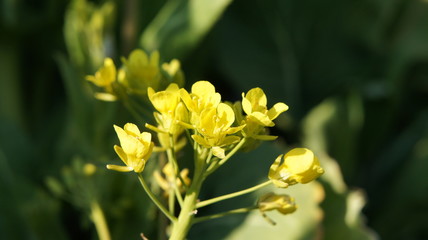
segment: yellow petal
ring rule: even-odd
[[[207,134],[211,134],[215,127],[216,109],[212,108],[206,108],[208,109],[204,109],[201,113],[201,118],[199,123],[198,130],[201,134],[205,135]]]
[[[198,81],[192,85],[191,92],[201,97],[207,96],[211,95],[215,93],[215,88],[210,82],[206,81]]]
[[[122,161],[127,165],[128,165],[127,155],[126,154],[120,146],[116,145],[115,144],[114,149],[115,151]]]
[[[138,49],[134,50],[130,53],[128,63],[132,69],[137,69],[140,67],[148,64],[148,57],[146,53],[142,50],[141,49]]]
[[[104,101],[111,102],[113,102],[117,100],[117,97],[114,95],[109,93],[105,93],[97,92],[98,93],[94,93],[94,97],[97,99]]]
[[[253,112],[250,116],[252,120],[254,120],[258,122],[259,124],[264,126],[271,127],[275,125],[268,116],[260,112]]]
[[[287,111],[289,107],[285,104],[281,102],[280,103],[276,103],[271,109],[270,108],[267,114],[270,119],[273,120],[277,118],[281,113]]]
[[[212,147],[213,155],[221,159],[225,158],[225,152],[223,148],[219,147],[215,146],[217,147]]]
[[[160,133],[168,134],[169,133],[156,127],[150,124],[146,123],[145,126],[147,128],[153,131]]]
[[[226,128],[230,127],[233,123],[235,119],[235,115],[233,109],[228,105],[224,103],[220,103],[217,108],[217,113],[220,118],[226,117],[226,125],[223,127]]]
[[[242,125],[241,125],[237,127],[233,127],[229,128],[226,132],[228,134],[233,134],[243,129],[246,125],[244,124]]]
[[[149,63],[150,65],[155,67],[158,66],[160,57],[160,55],[158,51],[155,51],[151,53],[150,58],[150,63]]]
[[[151,141],[152,136],[151,133],[147,132],[142,132],[141,135],[141,140],[146,143],[150,143]]]
[[[155,93],[155,91],[152,87],[148,87],[147,92],[148,96],[150,100],[151,101],[152,101],[152,97]]]
[[[279,137],[278,136],[266,135],[254,135],[252,136],[251,137],[258,140],[266,141],[270,141],[275,140]]]
[[[278,171],[282,158],[283,155],[282,154],[280,155],[276,158],[274,162],[270,167],[268,175],[269,179],[273,180],[277,178],[278,172]]]
[[[284,163],[287,167],[292,173],[297,174],[303,173],[310,169],[314,163],[315,160],[313,152],[308,149],[304,148],[295,148],[288,152],[284,157]]]
[[[166,191],[169,190],[170,185],[161,175],[157,169],[153,174],[155,180],[162,189]]]
[[[146,161],[142,159],[138,160],[140,161],[134,162],[134,164],[133,168],[134,172],[139,173],[140,173],[144,170]]]
[[[182,100],[186,106],[190,111],[195,111],[195,107],[191,98],[190,94],[183,88],[179,90],[180,96]]]
[[[113,170],[121,172],[128,172],[133,171],[133,168],[132,167],[124,166],[114,165],[108,164],[106,167],[108,168],[106,169]]]
[[[251,114],[253,110],[252,109],[252,105],[250,101],[246,98],[245,97],[244,93],[242,93],[242,108],[244,112],[248,115],[252,115]]]
[[[176,83],[173,83],[169,84],[165,91],[173,92],[178,94],[179,88],[179,87]]]
[[[125,132],[127,132],[127,134],[131,133],[135,135],[136,136],[140,135],[140,131],[139,129],[135,124],[131,123],[126,123],[124,127]]]
[[[261,88],[254,88],[249,91],[248,92],[245,97],[252,103],[253,107],[256,106],[266,106],[267,104],[267,99],[265,94]]]
[[[228,136],[223,139],[223,140],[220,144],[220,146],[225,146],[237,143],[241,138],[237,136]]]
[[[158,92],[153,95],[150,100],[155,108],[157,110],[161,113],[167,113],[170,108],[172,104],[174,104],[173,108],[176,105],[173,103],[171,101],[172,97],[171,93],[163,91],[164,92]]]
[[[205,147],[210,147],[210,146],[206,140],[202,137],[199,135],[192,135],[191,137],[199,144]]]

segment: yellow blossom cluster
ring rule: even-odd
[[[251,89],[247,94],[243,93],[242,108],[247,115],[247,118],[236,118],[237,113],[230,104],[221,101],[221,95],[216,91],[214,86],[209,81],[199,81],[193,84],[190,94],[185,88],[179,89],[178,85],[174,84],[170,84],[166,90],[157,92],[149,87],[148,94],[149,98],[157,112],[153,113],[159,126],[155,127],[147,124],[148,127],[161,133],[166,133],[174,135],[179,135],[186,129],[193,129],[191,137],[198,145],[212,150],[213,155],[219,158],[224,158],[229,147],[237,143],[245,137],[257,137],[258,132],[254,130],[246,130],[247,133],[241,133],[248,123],[256,128],[260,131],[266,127],[270,127],[274,125],[272,121],[281,113],[289,108],[283,103],[275,103],[274,107],[268,110],[266,106],[267,102],[266,96],[260,88]]]
[[[116,101],[125,92],[130,94],[143,95],[147,95],[147,89],[150,87],[156,90],[163,88],[170,83],[176,83],[179,85],[183,85],[184,81],[184,76],[180,66],[180,62],[175,59],[168,63],[164,63],[160,64],[160,57],[159,52],[156,51],[148,55],[142,49],[136,49],[131,52],[128,58],[122,57],[122,66],[118,69],[111,58],[106,58],[104,61],[104,65],[93,75],[88,76],[85,78],[103,91],[95,93],[95,97],[100,100],[107,101]]]
[[[171,83],[165,90],[157,91],[153,87],[148,87],[147,94],[150,101],[155,109],[154,116],[158,126],[146,124],[148,128],[157,132],[161,150],[165,150],[175,146],[174,151],[185,145],[185,138],[179,138],[187,128],[191,133],[191,138],[200,147],[212,150],[212,154],[220,159],[225,158],[227,150],[245,138],[255,138],[263,140],[269,140],[276,137],[258,134],[266,127],[274,126],[273,120],[289,108],[283,103],[277,103],[271,109],[267,109],[267,97],[259,87],[242,94],[242,106],[243,112],[237,113],[231,104],[222,102],[221,96],[209,81],[198,81],[192,85],[191,92],[179,87],[176,83]],[[136,144],[131,141],[125,141],[124,133],[137,139],[137,143],[143,139],[148,140],[148,133],[143,133],[145,138],[136,137],[140,134],[135,125],[125,125],[125,130],[115,127],[124,150],[128,148],[125,144]],[[144,164],[132,164],[135,159],[129,160],[129,152],[125,151],[128,155],[124,154],[120,147],[115,147],[116,151],[128,167],[140,170]],[[134,69],[131,64],[141,57],[139,52],[135,52],[126,63],[130,70]],[[146,59],[149,63],[153,61]],[[238,113],[242,117],[237,117]],[[147,156],[143,161],[147,161]],[[103,74],[104,70],[99,75]]]
[[[151,132],[141,132],[135,124],[128,123],[122,128],[114,125],[121,146],[115,145],[114,149],[126,166],[107,165],[108,169],[124,172],[142,172],[154,149],[167,152],[168,162],[163,166],[162,173],[155,171],[154,178],[164,192],[164,196],[170,198],[170,211],[174,212],[174,206],[173,202],[175,198],[182,204],[189,204],[189,209],[196,209],[198,204],[193,194],[189,195],[183,200],[182,195],[187,189],[194,191],[200,187],[200,183],[194,181],[201,181],[231,157],[237,150],[254,148],[260,141],[276,139],[276,136],[267,135],[267,128],[275,125],[273,121],[282,113],[288,110],[288,106],[281,102],[275,104],[269,109],[267,102],[267,97],[261,88],[253,88],[246,93],[242,93],[242,100],[233,104],[223,101],[213,85],[207,81],[199,81],[193,84],[190,92],[175,83],[171,83],[163,90],[157,91],[160,84],[155,66],[160,58],[156,53],[149,58],[139,51],[132,53],[128,60],[124,60],[125,68],[120,70],[128,77],[121,80],[124,85],[134,90],[146,87],[145,94],[155,110],[153,114],[156,124],[152,125],[145,123],[145,127],[157,133],[157,139],[160,146],[154,147]],[[283,188],[300,183],[304,184],[313,181],[325,172],[313,152],[305,148],[296,148],[283,155],[278,156],[270,168],[268,175],[269,180],[252,188],[199,203],[199,207],[253,191],[269,184],[273,184],[277,187]],[[268,193],[260,198],[256,206],[267,220],[265,212],[275,210],[283,214],[293,213],[297,208],[293,198],[283,194]],[[194,176],[203,176],[198,178],[190,180],[188,176],[190,170],[181,168],[175,154],[186,144],[185,131],[195,151],[195,161]],[[115,92],[109,85],[114,81],[116,70],[110,58],[105,60],[105,65],[94,76],[87,79],[98,85],[104,87],[106,94]],[[165,66],[166,71],[173,73],[177,71],[177,63],[173,61]],[[135,84],[131,82],[138,78],[151,79],[152,86],[145,83]],[[147,65],[143,74],[135,64]],[[144,182],[140,179],[146,191],[151,195]],[[202,165],[197,165],[202,158]]]

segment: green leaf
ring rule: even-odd
[[[176,0],[169,0],[165,4],[153,20],[147,27],[141,36],[140,43],[143,48],[150,51],[159,50],[164,58],[181,58],[189,53],[196,46],[219,19],[227,7],[231,2],[231,0],[196,0],[192,1]]]

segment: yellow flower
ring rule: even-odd
[[[90,163],[86,163],[83,168],[83,171],[86,176],[91,176],[96,172],[97,168],[94,164]]]
[[[95,97],[101,100],[108,101],[113,101],[117,99],[114,93],[112,85],[116,80],[116,73],[117,73],[115,65],[112,59],[107,57],[104,61],[104,65],[92,76],[93,75],[86,76],[86,79],[94,84],[99,87],[104,88],[105,93],[101,93],[99,92],[95,93]]]
[[[285,188],[289,186],[298,183],[307,183],[317,178],[325,172],[321,167],[318,160],[310,150],[305,148],[296,148],[289,151],[282,159],[282,155],[278,156],[274,163],[270,166],[269,177],[277,187]]]
[[[180,92],[181,97],[187,108],[192,114],[190,121],[191,124],[197,124],[198,118],[202,111],[206,109],[216,108],[219,103],[220,103],[221,99],[221,95],[215,91],[215,87],[211,83],[207,81],[198,81],[192,85],[191,91],[190,95],[185,89],[181,89]]]
[[[162,171],[165,177],[165,178],[161,176],[161,174],[157,171],[154,172],[154,175],[155,179],[159,185],[164,191],[166,196],[168,196],[170,190],[176,187],[182,192],[186,189],[182,185],[182,183],[180,179],[176,177],[175,176],[174,170],[171,164],[167,163],[163,168]],[[190,185],[190,179],[188,176],[189,172],[190,171],[186,168],[180,171],[180,175],[184,182],[187,186]]]
[[[148,96],[150,100],[155,108],[159,113],[155,112],[154,114],[155,118],[159,125],[159,130],[173,134],[179,134],[183,132],[183,128],[176,121],[187,121],[188,113],[184,105],[181,101],[180,97],[179,88],[177,84],[173,83],[168,86],[167,90],[156,92],[151,88],[148,89]]]
[[[167,74],[170,81],[171,82],[176,83],[180,86],[183,86],[184,84],[184,75],[180,67],[181,67],[180,61],[176,59],[172,59],[170,63],[163,63],[162,66],[162,70]]]
[[[268,211],[276,210],[281,213],[284,214],[289,214],[294,212],[297,208],[297,207],[293,198],[289,196],[284,194],[282,195],[278,195],[274,193],[268,193],[259,198],[258,204],[259,210],[263,212]]]
[[[143,50],[137,49],[131,52],[128,59],[122,57],[122,60],[125,66],[124,70],[121,74],[120,80],[122,84],[129,88],[133,92],[140,94],[147,94],[147,88],[151,87],[157,90],[159,86],[161,78],[159,67],[159,52],[155,51],[148,57],[146,53]]]
[[[152,136],[149,132],[140,132],[137,126],[131,123],[126,123],[123,129],[115,125],[114,126],[116,132],[120,141],[121,146],[115,145],[114,148],[116,152],[126,166],[111,165],[107,165],[108,169],[125,172],[133,171],[139,173],[143,171],[146,163],[150,157],[153,149],[154,144],[151,140]]]
[[[247,114],[248,118],[254,121],[263,126],[267,127],[271,127],[275,125],[272,121],[278,117],[284,111],[288,110],[288,106],[281,102],[275,104],[271,109],[267,110],[267,99],[265,94],[261,88],[253,88],[246,94],[242,93],[242,107],[245,113]]]
[[[201,145],[207,147],[212,147],[214,155],[220,158],[224,158],[224,151],[221,147],[235,143],[239,141],[240,137],[236,136],[226,136],[232,134],[233,134],[241,130],[245,125],[243,125],[236,127],[231,127],[235,120],[235,115],[231,107],[224,103],[219,103],[217,108],[209,108],[205,109],[201,112],[200,117],[196,126],[197,132],[201,135],[192,135],[192,138]]]

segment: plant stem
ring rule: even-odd
[[[174,190],[172,189],[170,189],[168,193],[168,202],[169,212],[172,214],[174,214],[175,210],[175,199]]]
[[[154,194],[150,189],[144,179],[141,173],[137,173],[139,181],[150,198],[154,203],[165,215],[165,216],[169,218],[173,223],[177,221],[176,217],[174,216],[170,213],[169,212],[157,198]]]
[[[210,220],[233,214],[246,213],[255,209],[257,209],[257,207],[255,206],[250,206],[252,207],[241,208],[228,211],[220,213],[207,216],[200,217],[194,218],[193,222],[194,224],[197,223],[204,221]]]
[[[100,240],[109,240],[111,239],[107,223],[105,217],[101,208],[96,200],[94,200],[91,204],[91,211],[90,215],[93,222],[94,222],[96,229],[98,235]]]
[[[167,153],[168,159],[174,170],[175,174],[175,175],[180,181],[185,190],[186,189],[189,188],[188,187],[183,179],[180,174],[180,171],[175,154],[174,145],[174,139],[172,134],[169,134],[170,143],[170,147],[167,149]],[[175,187],[178,189],[176,185],[175,183]],[[177,198],[179,197],[178,195]],[[181,195],[180,196],[181,198]]]
[[[177,220],[173,225],[173,227],[171,235],[170,240],[182,240],[186,237],[188,232],[191,228],[193,219],[196,213],[196,204],[199,193],[203,180],[202,176],[202,172],[196,171],[191,185],[187,191],[184,200],[183,206],[181,210]]]
[[[196,204],[196,208],[200,208],[214,203],[228,199],[242,195],[247,194],[266,186],[270,184],[271,183],[271,179],[267,181],[262,183],[247,189],[232,193],[217,197],[213,198],[208,200],[202,201]]]
[[[242,138],[240,142],[225,156],[226,157],[220,160],[220,161],[213,165],[210,165],[205,174],[205,178],[206,177],[215,171],[218,167],[222,166],[225,162],[239,150],[245,142],[246,141],[245,138]]]

